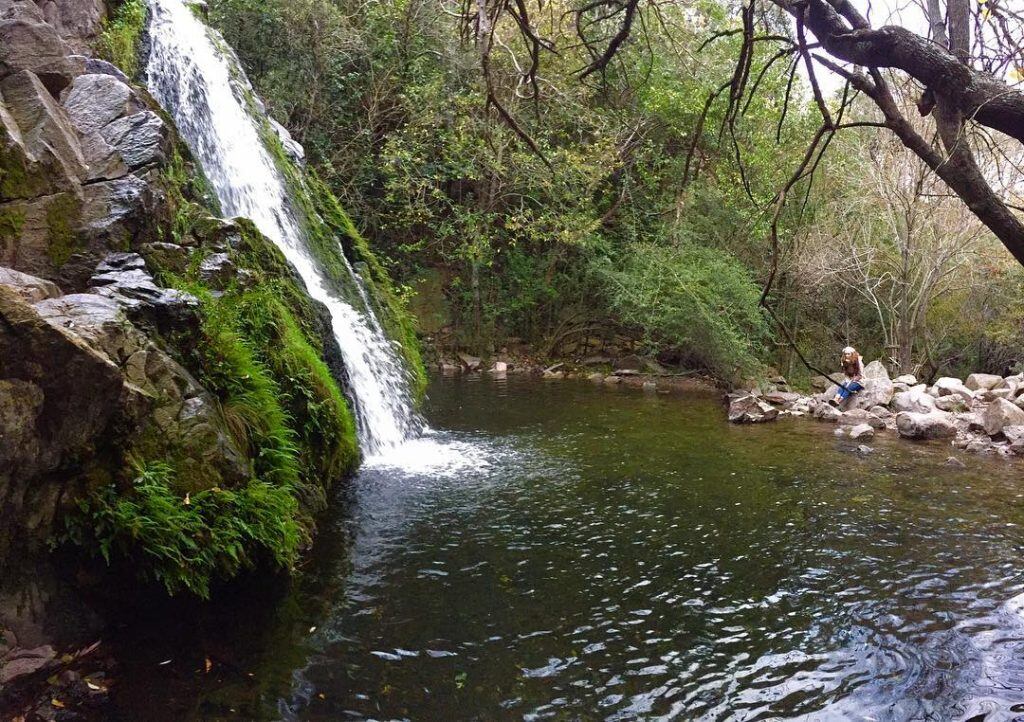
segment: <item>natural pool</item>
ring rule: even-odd
[[[123,662],[113,698],[118,719],[460,720],[626,719],[1008,719],[1024,711],[1024,468],[1002,460],[964,456],[966,470],[946,466],[950,447],[877,439],[868,455],[832,436],[832,427],[800,419],[753,427],[729,426],[717,397],[650,394],[573,382],[460,378],[434,381],[425,412],[437,436],[402,459],[408,471],[380,466],[364,469],[339,501],[302,576],[291,585],[243,584],[216,607],[151,609],[147,618],[127,620],[113,640]]]

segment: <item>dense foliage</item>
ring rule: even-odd
[[[817,121],[809,89],[798,74],[791,84],[787,57],[758,78],[759,91],[730,119],[720,90],[734,71],[740,38],[712,33],[735,28],[735,17],[717,2],[668,3],[640,19],[647,31],[622,49],[603,75],[578,76],[591,57],[577,41],[565,1],[532,18],[537,32],[559,51],[540,55],[536,88],[523,71],[530,61],[518,32],[499,27],[485,83],[477,44],[444,3],[404,0],[366,5],[344,0],[214,0],[210,15],[238,53],[270,110],[302,140],[321,178],[334,190],[400,280],[420,293],[412,300],[435,347],[491,354],[506,346],[553,358],[627,345],[668,361],[698,366],[730,380],[773,364],[788,374],[802,372],[775,322],[764,317],[758,291],[775,269],[769,302],[797,341],[821,364],[832,360],[837,348],[852,342],[907,369],[929,374],[970,362],[986,364],[979,352],[982,326],[936,336],[928,331],[977,314],[977,294],[942,294],[942,303],[928,304],[895,347],[891,313],[867,307],[856,290],[807,268],[797,256],[819,257],[849,225],[829,222],[878,179],[865,170],[873,135],[855,133],[833,147],[813,179],[796,184],[777,224],[783,248],[774,262],[769,231],[774,196],[801,159]],[[979,231],[975,251],[987,255],[991,282],[1001,284],[1007,256]],[[899,233],[880,213],[857,246],[891,246]],[[868,285],[887,280],[889,269],[878,263],[865,267]],[[484,101],[490,91],[513,121]],[[663,291],[668,278],[678,286],[671,302]],[[950,273],[959,277],[972,263],[959,263]],[[919,336],[908,355],[905,337]]]

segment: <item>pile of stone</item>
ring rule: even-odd
[[[824,377],[814,380],[821,393],[806,395],[787,390],[733,392],[729,397],[728,419],[735,423],[761,423],[787,416],[802,416],[837,424],[836,435],[856,440],[868,439],[880,432],[892,432],[905,439],[922,440],[945,440],[967,452],[1024,456],[1024,373],[1006,377],[975,372],[963,380],[950,377],[940,378],[931,385],[919,383],[913,375],[901,375],[892,380],[881,361],[874,361],[865,368],[864,389],[838,408],[830,404],[838,388]],[[838,372],[833,378],[842,379]]]

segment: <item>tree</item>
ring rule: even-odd
[[[929,37],[899,25],[872,26],[851,0],[744,0],[740,13],[741,27],[718,30],[710,39],[739,35],[744,39],[730,80],[708,97],[708,106],[722,96],[728,104],[724,126],[732,131],[767,67],[786,59],[792,74],[802,64],[822,119],[804,158],[777,194],[775,216],[796,184],[813,174],[837,130],[871,125],[890,130],[961,198],[970,210],[993,232],[1020,263],[1024,264],[1024,226],[1007,197],[993,188],[976,161],[976,147],[987,140],[983,132],[996,130],[1024,144],[1024,93],[1007,83],[1004,74],[1024,68],[1024,13],[1013,8],[1011,0],[992,0],[974,5],[968,0],[927,0]],[[591,61],[579,72],[582,79],[607,71],[635,34],[645,36],[662,17],[656,0],[592,0],[574,8],[575,25],[581,43],[589,50]],[[517,26],[532,58],[544,50],[557,50],[534,31],[526,0],[467,0],[462,8],[466,24],[476,26],[485,20],[490,33],[505,16]],[[908,120],[899,97],[901,88],[917,88],[919,113],[933,116],[941,143],[933,143]],[[824,96],[818,77],[824,68],[843,77],[848,85],[837,107]],[[845,116],[856,94],[870,98],[880,115],[877,119],[848,121]],[[792,19],[792,26],[782,21],[777,11]],[[536,71],[536,62],[524,72],[528,76]],[[483,72],[488,73],[485,46]]]
[[[795,252],[798,276],[815,294],[833,285],[850,289],[875,315],[886,353],[902,373],[916,373],[915,361],[923,351],[925,361],[950,329],[929,323],[929,315],[938,298],[962,294],[978,280],[977,268],[991,236],[976,218],[963,212],[958,200],[949,195],[924,163],[893,138],[879,137],[869,141],[853,135],[841,150],[853,177],[847,186],[824,206],[816,223],[809,225]]]

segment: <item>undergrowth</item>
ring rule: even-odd
[[[126,0],[117,9],[113,17],[106,25],[100,36],[99,43],[100,53],[108,60],[117,66],[130,78],[135,78],[139,71],[139,43],[145,24],[147,11],[143,0]]]
[[[67,537],[82,546],[93,546],[109,564],[115,556],[133,562],[142,576],[162,583],[171,595],[184,589],[208,599],[212,579],[230,578],[266,559],[287,570],[294,564],[306,533],[296,520],[297,503],[290,487],[254,480],[236,490],[215,488],[184,496],[175,491],[175,469],[166,463],[152,461],[139,465],[127,490],[109,484],[78,503],[79,514],[68,517]]]

